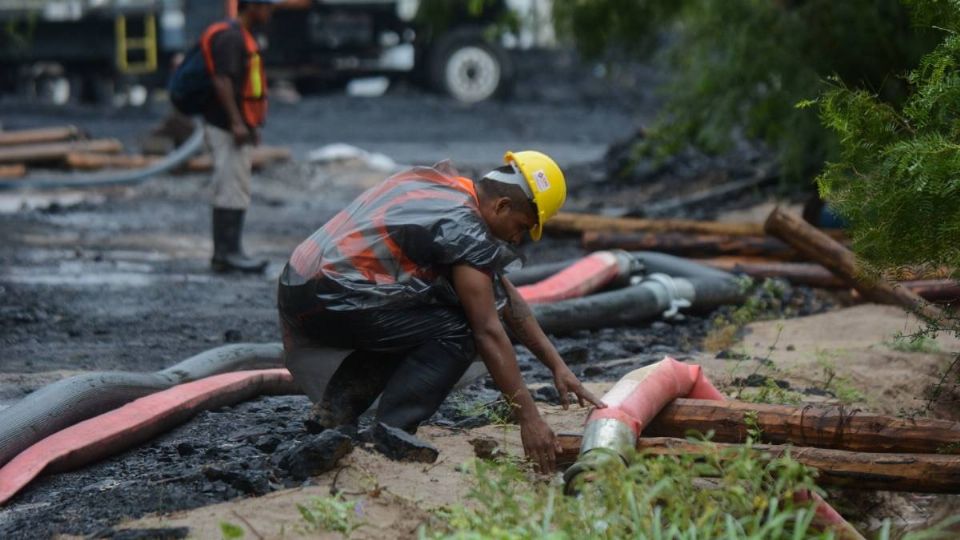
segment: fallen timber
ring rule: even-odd
[[[587,250],[614,249],[655,251],[675,255],[705,257],[727,255],[761,256],[781,260],[796,260],[801,257],[796,251],[777,239],[766,237],[692,234],[671,232],[661,233],[615,233],[590,231],[582,233],[582,246]]]
[[[793,459],[818,471],[817,485],[843,487],[852,489],[936,493],[960,493],[960,455],[946,455],[902,453],[873,453],[781,445],[755,444],[749,447],[763,458],[772,459],[788,455]],[[722,460],[725,455],[733,455],[745,446],[734,444],[691,441],[686,439],[644,436],[637,439],[636,449],[641,455],[654,456],[682,456],[689,455],[706,457],[712,455]],[[557,436],[562,450],[557,456],[557,463],[565,466],[577,461],[582,439],[581,435],[564,434]]]
[[[866,299],[877,302],[898,305],[931,320],[946,320],[945,314],[938,308],[926,302],[923,298],[904,287],[897,286],[879,278],[869,282],[861,278],[861,273],[854,254],[840,243],[801,219],[777,207],[770,214],[765,222],[764,227],[769,234],[781,239],[799,252],[808,259],[821,264],[858,291]]]
[[[136,154],[128,154],[114,155],[95,152],[71,152],[65,156],[65,161],[68,167],[80,170],[121,169],[136,169],[149,166],[158,162],[163,158],[157,156],[148,156]],[[284,147],[264,146],[257,146],[250,150],[251,168],[258,169],[275,162],[289,160],[291,156],[290,150]],[[188,172],[209,172],[214,168],[211,155],[200,155],[187,161],[184,165],[184,170]]]
[[[822,288],[848,288],[849,284],[819,264],[813,263],[772,261],[748,257],[718,257],[716,258],[696,260],[702,264],[729,272],[743,274],[756,278],[777,278],[784,279],[796,285],[804,285]],[[915,279],[911,280],[899,281],[899,285],[930,301],[950,300],[960,298],[960,282],[950,279]]]
[[[20,163],[8,165],[0,165],[0,179],[20,178],[26,174],[26,167]]]
[[[43,144],[35,144],[0,147],[0,163],[6,164],[11,163],[28,163],[58,161],[64,161],[71,152],[89,152],[115,154],[121,152],[123,148],[121,141],[113,139],[94,139],[96,140],[77,141]]]
[[[587,214],[560,212],[545,225],[548,232],[579,233],[591,231],[620,232],[666,232],[739,236],[765,236],[762,225],[754,223],[728,223],[678,219],[658,219],[620,218]]]
[[[80,138],[82,134],[80,130],[75,126],[67,125],[69,126],[50,127],[0,132],[0,146],[7,146],[61,142]]]
[[[713,433],[712,441],[728,443],[741,443],[747,440],[748,430],[744,417],[755,414],[753,422],[762,433],[760,442],[879,453],[960,454],[960,422],[931,419],[905,419],[880,415],[842,407],[798,407],[730,401],[699,400],[679,398],[667,405],[643,430],[645,436],[662,437],[685,437],[693,433]]]

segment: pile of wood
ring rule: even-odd
[[[115,139],[93,139],[76,126],[59,126],[11,131],[0,131],[0,179],[14,179],[27,175],[28,169],[36,167],[65,169],[83,171],[96,171],[106,169],[134,169],[146,167],[162,159],[163,155],[127,153],[122,143]],[[288,149],[280,147],[259,146],[252,149],[251,159],[254,168],[260,168],[274,162],[289,160],[291,156]],[[212,170],[212,158],[206,154],[190,159],[179,172],[206,172]]]
[[[685,455],[704,456],[709,453],[722,460],[727,450],[739,450],[749,436],[757,438],[751,448],[760,458],[769,459],[788,454],[794,459],[818,471],[817,484],[858,489],[939,493],[960,493],[960,423],[943,420],[896,418],[836,407],[796,407],[728,401],[677,399],[662,410],[643,431],[636,448],[646,455]],[[578,457],[581,436],[565,435],[559,438],[563,451],[557,460],[569,464]],[[716,445],[704,445],[684,437],[711,432]]]
[[[819,230],[777,207],[765,223],[734,223],[671,219],[620,218],[585,214],[561,213],[547,223],[547,232],[579,235],[584,247],[590,250],[609,249],[622,249],[634,251],[654,251],[692,258],[713,267],[758,278],[783,278],[794,284],[828,288],[853,288],[863,297],[870,300],[913,307],[919,296],[929,301],[948,301],[960,299],[960,286],[944,269],[928,275],[899,276],[895,279],[863,280],[843,232]]]

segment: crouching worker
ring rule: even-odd
[[[528,306],[504,274],[506,266],[519,259],[511,246],[519,244],[526,234],[539,241],[544,222],[557,213],[565,200],[566,186],[562,172],[553,160],[535,150],[505,154],[506,165],[490,172],[477,182],[459,175],[446,164],[416,168],[398,174],[367,191],[297,247],[280,276],[278,296],[287,367],[315,404],[313,422],[324,429],[352,424],[380,397],[375,420],[414,433],[420,424],[432,416],[479,353],[497,386],[516,408],[524,451],[544,471],[554,471],[558,444],[554,434],[539,413],[523,381],[506,327],[551,371],[564,407],[571,392],[581,404],[604,405],[579,382],[541,329]]]

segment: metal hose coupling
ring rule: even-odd
[[[660,306],[664,308],[662,315],[666,320],[677,316],[680,309],[690,307],[695,297],[695,290],[692,283],[688,279],[673,277],[663,273],[652,273],[641,277],[639,276],[632,278],[632,283],[646,287],[654,293]]]
[[[564,492],[569,495],[577,494],[578,479],[582,477],[584,481],[590,481],[593,472],[608,466],[624,466],[628,465],[627,458],[635,447],[637,434],[629,425],[616,418],[597,418],[591,420],[587,423],[581,443],[580,455],[575,463],[565,471],[564,476],[565,487]]]
[[[610,284],[616,288],[621,288],[630,285],[632,278],[643,271],[643,265],[640,260],[628,251],[617,249],[608,250],[617,259],[618,272],[617,276]]]

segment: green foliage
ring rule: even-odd
[[[788,457],[768,458],[746,446],[739,449],[722,450],[704,441],[704,458],[664,456],[633,459],[630,467],[625,469],[617,463],[599,471],[593,482],[582,485],[578,497],[564,496],[560,485],[536,483],[521,469],[512,464],[491,464],[476,460],[474,484],[469,496],[470,504],[453,507],[442,514],[446,528],[421,533],[421,538],[486,539],[612,539],[616,538],[689,539],[733,538],[784,539],[829,538],[828,534],[819,533],[811,529],[812,511],[809,503],[793,503],[791,494],[804,489],[816,490],[811,473],[802,465]],[[698,477],[710,477],[713,484],[708,486],[699,481]]]
[[[932,337],[920,334],[910,335],[896,334],[891,341],[885,341],[884,345],[893,350],[901,352],[935,353],[941,350],[938,344]]]
[[[781,299],[784,293],[782,283],[772,279],[766,279],[758,286],[752,278],[746,277],[739,282],[741,289],[746,296],[744,303],[731,311],[719,314],[713,318],[710,330],[704,340],[704,348],[709,351],[718,351],[730,348],[736,341],[741,330],[747,325],[756,321],[781,316],[783,307]]]
[[[423,0],[419,3],[415,19],[421,26],[421,29],[434,36],[439,36],[448,29],[469,21],[485,27],[491,31],[487,37],[491,39],[499,33],[505,31],[516,31],[520,23],[511,11],[501,9],[501,0]]]
[[[896,0],[647,0],[624,2],[613,0],[555,0],[555,13],[561,32],[573,37],[584,52],[596,55],[610,46],[636,52],[651,51],[650,43],[665,43],[660,56],[672,78],[662,90],[665,98],[663,113],[652,131],[654,145],[641,148],[644,153],[670,154],[691,143],[705,150],[717,152],[728,149],[736,132],[763,141],[778,154],[787,179],[807,181],[821,169],[825,159],[837,156],[837,139],[821,125],[816,116],[794,104],[820,94],[826,87],[825,77],[835,76],[849,87],[867,89],[896,104],[905,95],[906,81],[898,77],[936,44],[931,33],[912,26],[907,10]]]
[[[840,157],[828,165],[818,179],[821,193],[851,223],[854,250],[878,269],[916,263],[960,267],[960,177],[957,173],[960,168],[960,91],[960,2],[944,0],[909,0],[909,4],[925,19],[930,19],[946,33],[942,43],[922,59],[918,68],[909,74],[908,79],[914,91],[901,106],[886,103],[873,93],[852,88],[838,82],[822,96],[818,103],[822,120],[840,140]]]
[[[220,522],[220,528],[222,536],[225,540],[232,540],[244,538],[245,532],[243,528],[235,524],[228,522]]]
[[[343,496],[339,493],[333,496],[313,498],[307,505],[298,504],[297,507],[309,531],[313,532],[326,531],[339,532],[347,536],[359,527],[363,526],[362,515],[362,504],[359,500],[356,503],[344,500]]]
[[[515,406],[511,404],[503,397],[487,402],[472,400],[463,392],[457,392],[450,397],[455,411],[458,416],[465,417],[476,417],[488,423],[501,426],[514,423],[513,419]]]
[[[829,351],[822,349],[818,349],[815,353],[816,361],[821,370],[821,374],[823,378],[820,388],[825,391],[831,393],[841,404],[850,404],[861,401],[865,398],[864,394],[859,390],[845,377],[838,374],[834,360],[838,353]]]

